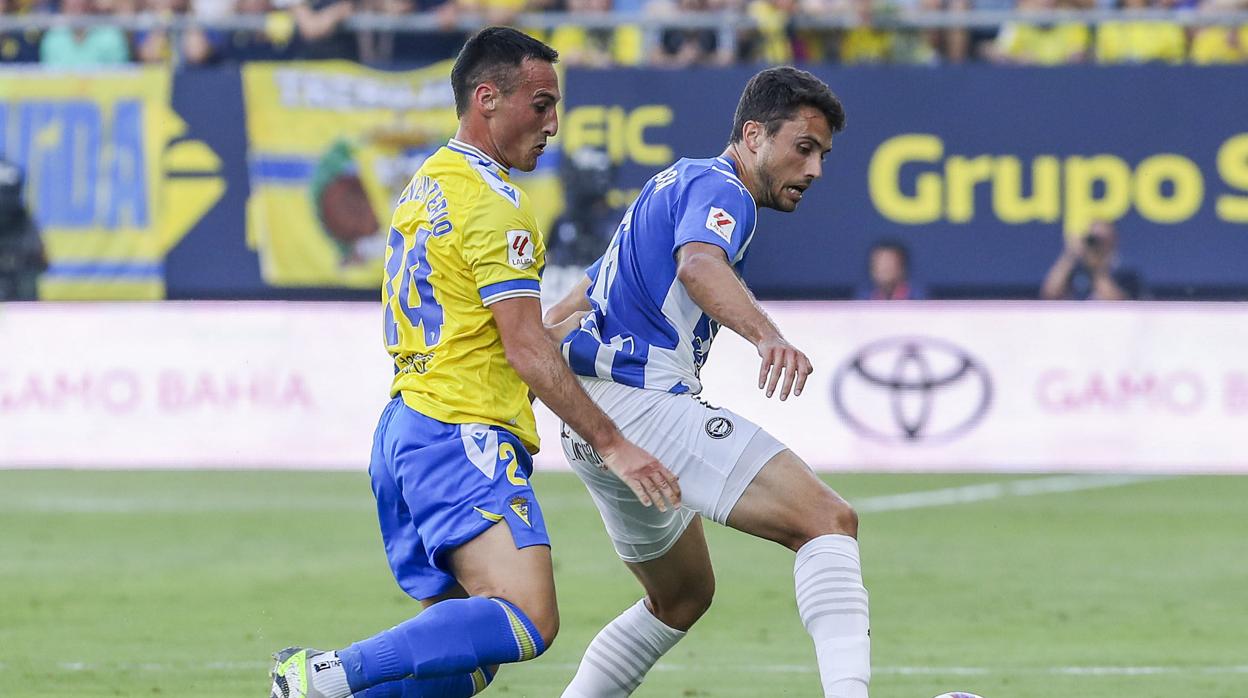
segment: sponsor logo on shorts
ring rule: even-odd
[[[565,451],[571,458],[595,465],[602,469],[607,470],[604,461],[600,454],[590,445],[581,439],[568,429],[564,424],[561,431],[561,438],[566,442]]]
[[[725,438],[731,434],[734,428],[733,424],[729,419],[722,417],[713,417],[705,423],[705,432],[713,439],[721,439]]]

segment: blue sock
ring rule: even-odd
[[[469,698],[478,694],[492,681],[494,674],[484,667],[478,669],[471,674],[423,679],[411,678],[379,684],[363,691],[353,694],[353,698]]]
[[[530,660],[545,651],[545,643],[533,624],[521,610],[505,600],[479,597],[452,599],[434,604],[419,615],[375,636],[338,651],[351,691],[355,693],[379,684],[413,676],[420,679],[470,674],[479,667]]]

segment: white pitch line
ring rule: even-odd
[[[980,502],[1010,497],[1018,497],[1081,491],[1123,486],[1173,478],[1165,475],[1063,475],[1024,480],[990,483],[862,498],[850,501],[858,513],[875,513]]]
[[[1170,676],[1248,674],[1248,665],[1213,665],[1209,666],[1080,666],[1024,667],[910,666],[872,666],[872,673],[879,675],[987,676],[1000,675],[1089,676]],[[161,672],[200,670],[227,672],[244,672],[267,669],[272,662],[258,661],[219,661],[200,664],[183,662],[169,663],[112,663],[60,662],[56,664],[58,670],[71,672],[102,671],[128,671]],[[738,673],[812,674],[818,671],[814,665],[782,664],[710,664],[686,665],[661,661],[654,670],[668,672],[712,671]],[[577,663],[544,663],[534,667],[570,671],[577,668]],[[7,664],[0,664],[0,672],[11,669]]]

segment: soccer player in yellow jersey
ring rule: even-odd
[[[560,98],[552,48],[515,30],[495,27],[476,33],[461,50],[451,76],[460,123],[456,137],[427,160],[402,193],[392,221],[383,292],[385,343],[396,364],[391,398],[376,430],[370,471],[386,553],[398,584],[426,607],[419,616],[334,653],[293,647],[276,654],[272,692],[276,698],[467,698],[486,688],[499,664],[533,659],[553,642],[558,624],[549,542],[541,511],[528,482],[538,437],[528,395],[530,390],[586,438],[645,506],[678,507],[681,495],[675,477],[648,453],[627,440],[579,386],[551,338],[566,328],[543,326],[538,289],[545,248],[526,195],[509,180],[511,167],[530,172],[558,126],[555,106]]]

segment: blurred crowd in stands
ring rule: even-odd
[[[1213,64],[1248,63],[1248,26],[1189,26],[1166,20],[1118,19],[1092,25],[1079,22],[1027,22],[1025,16],[1036,11],[1123,8],[1189,12],[1248,10],[1248,0],[813,0],[0,0],[0,63],[36,63],[65,67],[173,61],[185,66],[252,60],[346,58],[373,64],[417,65],[453,56],[464,37],[465,18],[478,18],[483,23],[516,23],[523,13],[564,12],[572,17],[549,30],[530,30],[559,49],[566,64],[582,66],[655,65],[675,67],[743,63],[939,64],[978,61],[1041,65],[1080,63],[1118,64],[1148,62]],[[184,32],[158,28],[128,32],[119,27],[25,29],[5,27],[7,17],[41,15],[192,19]],[[940,28],[897,29],[886,20],[916,11],[957,12],[967,10],[1014,11],[1014,19],[994,29]],[[747,29],[667,28],[649,34],[628,18],[679,18],[727,11],[750,19]],[[352,31],[344,23],[350,17],[363,14],[387,16],[428,15],[441,29],[432,32]],[[802,17],[842,17],[849,26],[835,29],[809,28]],[[599,17],[610,12],[621,21],[609,28],[586,28],[575,16]],[[222,19],[241,16],[256,18],[255,30],[222,30]]]

